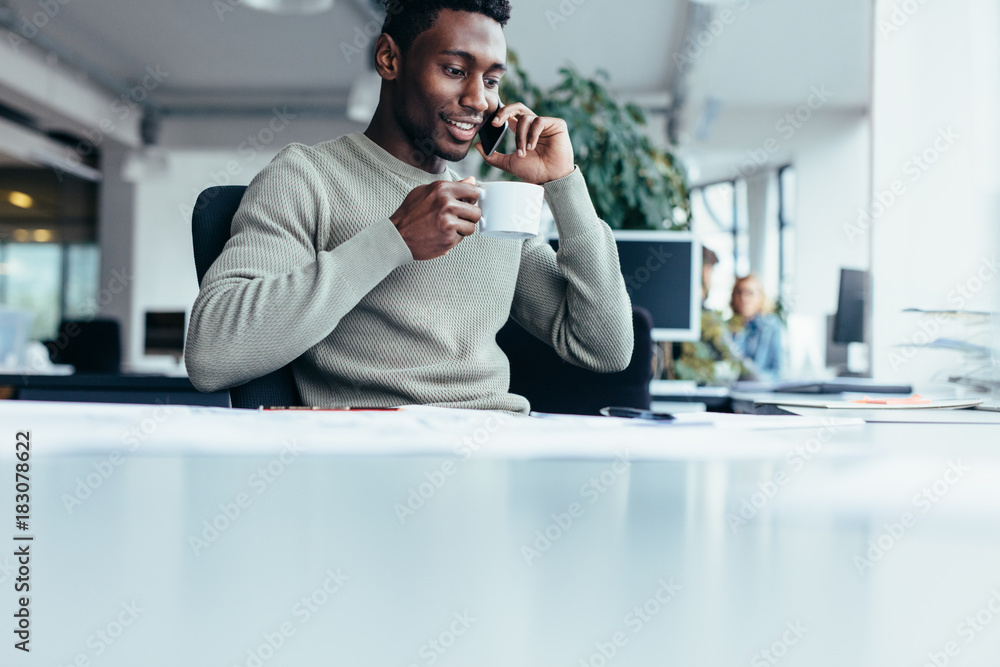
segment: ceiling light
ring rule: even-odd
[[[328,11],[333,8],[336,0],[243,0],[242,4],[257,10],[278,14],[287,14],[310,15]]]
[[[20,208],[27,209],[32,207],[34,202],[32,197],[25,193],[17,191],[11,191],[8,195],[8,201],[13,205]]]
[[[13,233],[13,237],[15,241],[20,242],[27,242],[31,238],[31,234],[28,230],[24,229],[15,229]]]
[[[51,241],[53,236],[52,231],[47,229],[35,229],[32,234],[32,237],[35,242],[43,243]]]

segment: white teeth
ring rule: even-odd
[[[448,120],[448,122],[464,130],[470,130],[474,128],[473,124],[464,123]]]

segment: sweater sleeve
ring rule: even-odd
[[[555,253],[545,239],[539,238],[524,242],[511,316],[528,331],[554,348],[560,357],[573,364],[598,372],[616,372],[625,369],[630,362],[633,348],[633,332],[631,306],[620,268],[616,245],[611,230],[597,215],[589,196],[584,178],[577,167],[571,175],[545,185],[546,198],[552,210],[559,233],[559,252]]]
[[[297,145],[286,147],[251,183],[232,222],[232,236],[202,281],[201,290],[192,308],[185,358],[190,380],[200,391],[213,391],[242,384],[288,364],[325,338],[360,300],[396,268],[414,260],[408,248],[389,218],[379,220],[334,248],[320,251],[316,245],[318,221],[330,213],[317,171]]]

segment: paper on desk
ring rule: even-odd
[[[975,407],[982,403],[984,399],[948,399],[932,400],[922,399],[918,401],[900,400],[870,399],[866,398],[865,402],[852,400],[846,401],[835,401],[783,398],[763,398],[755,400],[755,404],[775,405],[786,407],[821,408],[831,410],[942,410],[954,410]]]
[[[839,416],[857,418],[869,423],[911,423],[915,424],[926,423],[949,424],[1000,424],[1000,413],[976,410],[918,409],[895,410],[887,409],[882,406],[861,406],[855,405],[853,409],[838,409],[835,413]],[[801,416],[817,417],[831,413],[828,409],[820,407],[794,406],[781,405],[787,410]]]

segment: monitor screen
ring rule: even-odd
[[[833,341],[840,344],[865,342],[865,317],[868,294],[868,273],[864,271],[851,269],[841,269],[838,308],[835,318],[833,330]]]
[[[628,231],[619,230],[614,233],[624,280],[632,304],[650,311],[654,323],[653,339],[659,341],[695,341],[700,339],[701,287],[701,248],[691,232],[649,231]],[[549,242],[558,250],[558,241],[553,239]]]
[[[185,312],[181,311],[174,312],[145,312],[145,355],[158,355],[181,357],[183,353],[185,330]]]

